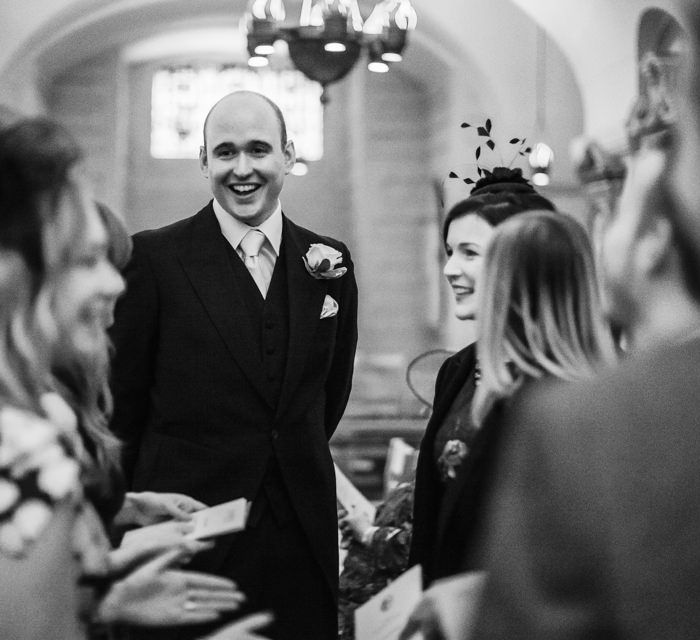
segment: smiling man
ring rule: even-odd
[[[200,149],[200,165],[202,172],[209,180],[216,207],[242,224],[255,227],[261,225],[275,213],[279,205],[278,197],[282,189],[285,177],[294,165],[295,153],[293,142],[287,139],[286,129],[282,115],[276,105],[262,96],[254,93],[238,92],[227,96],[217,103],[210,112],[204,125],[204,144]]]
[[[290,140],[279,107],[260,94],[240,91],[224,97],[212,108],[205,122],[199,167],[209,183],[214,199],[195,215],[163,228],[134,235],[134,258],[126,270],[127,292],[118,305],[113,335],[116,350],[113,373],[114,408],[113,429],[125,442],[124,462],[129,486],[135,490],[177,491],[213,505],[243,496],[252,502],[246,531],[217,539],[215,549],[196,561],[197,567],[233,578],[248,598],[248,609],[269,609],[276,615],[275,627],[265,634],[280,639],[329,640],[336,636],[337,546],[335,483],[328,442],[344,411],[350,390],[356,341],[357,292],[352,261],[345,245],[297,226],[282,213],[279,196],[296,156]],[[202,636],[203,629],[179,629],[166,632],[168,639]]]

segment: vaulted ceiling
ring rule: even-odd
[[[654,5],[675,12],[673,0],[497,0],[413,0],[421,22],[403,69],[428,87],[439,63],[442,74],[451,69],[451,80],[465,85],[464,92],[477,88],[485,109],[516,130],[532,119],[534,70],[538,24],[558,47],[578,86],[583,112],[583,129],[589,133],[610,139],[615,138],[636,90],[635,55],[637,24],[644,9]],[[161,46],[167,48],[167,33],[208,32],[207,47],[225,47],[229,32],[231,49],[241,48],[241,39],[236,33],[239,18],[245,7],[245,0],[4,0],[0,9],[0,89],[4,101],[27,110],[41,110],[36,90],[49,77],[77,61],[103,49],[159,37]],[[293,15],[301,0],[287,0],[287,14]],[[374,3],[368,0],[360,4],[366,9]]]

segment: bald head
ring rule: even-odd
[[[206,116],[203,128],[203,143],[205,150],[207,145],[207,135],[209,120],[219,112],[237,106],[242,102],[249,103],[252,108],[271,109],[279,125],[281,146],[283,149],[287,144],[287,132],[286,125],[283,114],[277,104],[267,97],[262,94],[256,92],[244,90],[240,90],[228,94],[215,103]]]

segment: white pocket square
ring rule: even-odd
[[[330,318],[334,316],[338,313],[339,306],[336,300],[332,297],[330,295],[326,295],[324,301],[320,317],[320,319]]]

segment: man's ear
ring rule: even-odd
[[[296,161],[296,154],[294,144],[292,140],[288,140],[283,151],[284,156],[285,160],[285,173],[288,174],[293,167]]]
[[[202,145],[199,151],[199,162],[200,170],[205,178],[209,178],[209,173],[207,157],[206,147]]]

